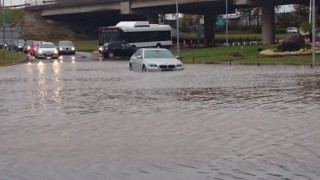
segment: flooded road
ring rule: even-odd
[[[78,53],[74,59],[67,57],[56,61],[46,60],[40,61],[34,60],[29,63],[0,68],[0,179],[98,179],[132,180],[149,179],[155,180],[170,179],[181,180],[210,179],[320,179],[320,69],[301,66],[240,66],[218,65],[185,65],[185,70],[180,72],[156,72],[152,73],[134,72],[128,70],[128,61],[101,60],[97,55],[87,53]]]

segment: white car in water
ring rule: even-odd
[[[138,50],[131,56],[129,64],[129,69],[131,70],[146,71],[170,71],[183,70],[184,68],[182,62],[176,57],[167,49],[159,48],[143,48]]]
[[[299,31],[297,27],[290,27],[286,28],[287,33],[298,33]]]
[[[35,51],[35,57],[38,58],[58,58],[58,51],[55,45],[51,42],[43,42],[39,44],[38,44]]]

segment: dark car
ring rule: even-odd
[[[104,57],[107,57],[112,58],[116,56],[128,56],[128,57],[133,55],[137,49],[138,48],[133,47],[129,44],[121,41],[112,41],[114,42],[106,43],[104,44],[102,48],[101,52]]]
[[[25,44],[25,41],[21,39],[20,39],[16,41],[16,44],[17,48],[16,46],[16,51],[18,51],[22,52]]]
[[[68,54],[75,55],[75,48],[72,42],[70,41],[65,40],[63,41],[59,41],[57,49],[58,49],[58,51],[59,55]]]
[[[25,41],[21,39],[17,39],[19,40],[13,40],[9,43],[8,44],[8,50],[11,51],[22,51],[23,49],[23,47],[25,43]]]
[[[30,52],[31,47],[33,40],[26,40],[26,42],[23,48],[23,52],[27,54]]]

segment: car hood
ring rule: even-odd
[[[159,65],[162,64],[182,64],[181,61],[178,60],[174,58],[147,58],[149,59],[144,59],[144,62],[147,63],[151,64],[152,63]]]
[[[41,50],[45,52],[50,51],[55,51],[57,49],[55,48],[41,48],[38,50]]]

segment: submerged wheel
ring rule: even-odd
[[[142,72],[146,72],[147,71],[145,65],[143,65],[142,70]]]
[[[109,58],[113,58],[114,57],[114,53],[112,52],[111,51],[108,55]]]
[[[129,70],[132,71],[133,69],[131,62],[129,65]]]

